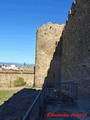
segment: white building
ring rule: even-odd
[[[13,70],[19,70],[17,66],[13,64],[9,66],[8,64],[8,66],[4,65],[3,64],[2,69]]]

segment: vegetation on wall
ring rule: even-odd
[[[24,83],[24,78],[20,77],[18,79],[14,80],[14,86],[16,87],[23,86],[27,83],[25,81]]]

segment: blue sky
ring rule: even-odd
[[[65,23],[67,18],[68,12],[70,10],[73,0],[0,0],[0,62],[6,62],[27,63],[34,64],[35,62],[35,52],[36,36],[36,32],[37,28],[48,22],[59,23]]]

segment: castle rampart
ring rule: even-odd
[[[25,81],[27,86],[31,86],[32,87],[33,86],[34,78],[34,67],[20,67],[20,69],[18,70],[7,70],[3,69],[5,70],[0,70],[0,86],[3,87],[13,87],[14,86],[13,81],[14,83],[14,80],[18,79],[20,77],[24,78],[24,82]]]
[[[36,56],[35,71],[34,73],[34,68],[28,70],[24,68],[19,71],[11,71],[5,72],[7,71],[1,71],[0,74],[0,83],[5,83],[7,84],[19,77],[24,77],[27,83],[36,87],[42,87],[43,84],[46,79],[55,81],[56,80],[75,80],[78,82],[79,88],[79,93],[90,97],[90,0],[76,0],[76,1],[72,3],[72,5],[71,9],[68,14],[68,18],[66,21],[66,25],[49,23],[43,25],[42,27],[38,28],[36,36]]]
[[[62,64],[61,70],[61,74],[62,80],[76,80],[78,82],[79,88],[79,93],[83,94],[87,96],[90,96],[90,0],[76,0],[76,2],[73,2],[71,9],[68,16],[68,22],[66,22],[65,30],[63,31],[62,40],[63,41],[62,48],[62,59],[61,66]]]

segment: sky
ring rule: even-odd
[[[68,11],[71,9],[71,5],[73,1],[74,0],[0,0],[0,62],[9,62],[22,63],[31,64],[35,64],[35,56],[36,38],[36,32],[38,27],[40,27],[48,22],[63,24],[65,24],[68,15]]]

